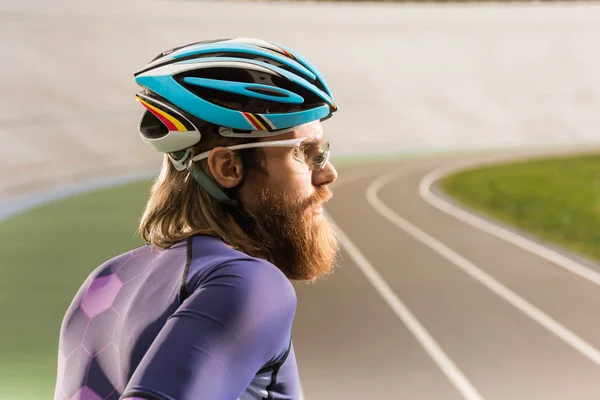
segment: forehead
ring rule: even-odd
[[[324,133],[322,124],[318,121],[306,125],[299,127],[292,132],[290,132],[294,135],[290,138],[304,137],[308,137],[307,141],[322,141]]]
[[[262,138],[263,141],[284,140],[297,138],[302,137],[308,137],[307,142],[321,142],[323,139],[324,133],[322,125],[320,121],[316,121],[309,124],[302,126],[298,127],[292,131],[280,135]]]

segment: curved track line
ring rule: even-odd
[[[362,253],[339,226],[335,223],[330,215],[326,214],[338,233],[341,244],[367,279],[373,286],[396,315],[404,324],[444,374],[466,400],[483,400],[482,396],[468,379],[445,353],[441,347],[432,336],[390,287]],[[336,187],[348,184],[375,174],[374,172],[368,173],[363,172],[337,183]],[[402,172],[407,174],[411,170],[406,170]]]
[[[370,184],[367,190],[366,196],[369,203],[380,215],[458,267],[519,310],[537,322],[595,364],[600,366],[600,351],[588,343],[545,313],[524,299],[455,251],[401,217],[386,205],[377,197],[377,193],[383,186],[397,178],[400,174],[394,173],[380,177]]]
[[[439,210],[476,228],[512,244],[551,262],[556,265],[568,271],[600,286],[600,273],[585,266],[547,247],[534,242],[520,235],[502,227],[494,224],[472,214],[448,202],[441,197],[434,194],[431,189],[432,185],[437,181],[455,172],[465,169],[464,165],[437,169],[427,174],[421,181],[419,185],[419,193],[421,198],[428,203]]]
[[[417,340],[437,365],[466,400],[484,400],[471,383],[445,353],[427,330],[412,313],[387,284],[381,276],[360,251],[351,241],[341,228],[332,222],[339,236],[340,242],[346,251],[366,277],[368,281],[372,284],[399,319],[403,322]]]

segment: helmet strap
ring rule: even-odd
[[[225,192],[204,173],[201,168],[191,161],[191,148],[168,154],[168,156],[175,168],[179,171],[187,170],[197,183],[206,190],[211,197],[224,206],[225,210],[231,215],[242,230],[248,234],[254,229],[254,223],[251,218],[245,215],[242,211],[239,204],[234,196],[243,184],[247,176],[247,171],[243,167],[243,177],[241,183]]]
[[[231,215],[238,224],[242,230],[248,234],[254,229],[254,222],[242,212],[239,204],[235,198],[229,196],[220,188],[194,163],[190,162],[187,167],[190,174],[200,186],[204,188],[211,197],[224,206],[225,210]],[[241,185],[240,183],[233,191],[237,191]],[[244,172],[244,180],[246,175]]]
[[[181,171],[185,170],[187,167],[187,165],[190,161],[192,148],[190,148],[171,153],[167,153],[167,155],[176,170]]]

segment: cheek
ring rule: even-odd
[[[239,202],[250,211],[255,211],[258,206],[258,198],[257,194],[260,193],[261,188],[259,186],[252,183],[247,180],[237,194]]]
[[[303,166],[296,161],[292,161],[271,172],[268,182],[269,186],[280,190],[287,196],[292,199],[302,202],[310,197],[314,192],[311,175],[303,170]]]
[[[276,188],[282,191],[288,195],[296,198],[301,201],[309,197],[314,193],[314,189],[312,185],[312,175],[305,164],[296,160],[291,154],[286,154],[279,157],[270,157],[263,165],[266,175],[263,182],[266,187]]]
[[[315,189],[312,186],[312,175],[309,171],[306,165],[292,158],[289,164],[289,173],[288,175],[289,185],[293,187],[294,193],[296,193],[300,198],[305,199],[311,196]]]
[[[272,182],[285,187],[293,186],[296,187],[311,187],[311,175],[306,165],[298,161],[294,157],[290,156],[284,159],[271,163],[268,167],[268,173]]]

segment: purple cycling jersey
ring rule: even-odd
[[[196,236],[165,250],[144,246],[105,262],[93,272],[78,291],[64,318],[60,332],[58,369],[55,400],[73,399],[94,400],[105,399],[210,400],[299,399],[299,379],[291,338],[292,325],[296,306],[296,296],[292,285],[280,270],[265,260],[254,258],[235,250],[216,238],[205,236]]]

